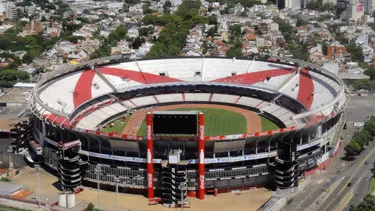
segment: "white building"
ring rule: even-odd
[[[285,8],[296,9],[301,9],[301,0],[285,0]]]
[[[16,19],[17,17],[17,9],[16,5],[12,2],[7,1],[5,2],[0,2],[0,13],[4,13],[5,12],[7,20],[8,19]]]

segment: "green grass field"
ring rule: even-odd
[[[204,112],[205,118],[205,135],[210,136],[214,136],[232,134],[237,134],[246,133],[247,124],[246,119],[243,115],[236,112],[221,109],[211,108],[180,108],[178,109],[173,109],[173,111],[191,111],[191,110]],[[146,133],[146,125],[145,121],[143,121],[138,131],[137,135],[144,136]]]
[[[275,123],[268,119],[261,116],[261,121],[262,129],[263,131],[274,130],[279,128]]]
[[[121,119],[115,121],[113,126],[111,127],[107,126],[107,127],[102,129],[103,132],[116,132],[121,134],[123,131],[125,127],[129,121],[131,117],[131,113],[130,115],[128,115],[124,123],[122,123],[122,118],[119,118]]]
[[[371,183],[370,189],[369,193],[370,195],[375,194],[375,178],[372,178]]]
[[[12,208],[1,205],[0,206],[0,211],[28,211],[23,209]]]
[[[205,136],[213,136],[233,134],[237,134],[246,133],[247,124],[246,119],[242,114],[235,112],[227,110],[214,108],[185,108],[172,109],[171,111],[191,111],[191,110],[204,112],[205,118]],[[114,127],[109,127],[103,128],[103,132],[113,132],[122,133],[131,116],[129,115],[123,124],[120,119],[114,122]],[[277,125],[271,121],[261,116],[262,131],[267,131],[269,130],[278,129]],[[139,129],[137,135],[142,136],[146,136],[146,122],[142,121]]]

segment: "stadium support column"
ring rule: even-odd
[[[147,174],[148,194],[148,198],[150,199],[154,198],[154,177],[153,158],[153,149],[152,130],[152,115],[149,111],[146,116],[147,132]]]
[[[198,130],[199,136],[198,144],[199,166],[199,178],[198,183],[199,181],[198,188],[198,199],[203,200],[204,200],[205,188],[205,166],[204,141],[204,115],[203,113],[199,113],[198,118],[198,122],[199,126]]]

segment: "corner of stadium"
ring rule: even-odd
[[[151,200],[160,201],[166,204],[178,204],[181,197],[189,196],[204,199],[205,194],[264,187],[271,189],[285,189],[298,186],[300,180],[329,162],[340,146],[340,141],[335,138],[335,131],[343,120],[342,114],[348,100],[348,89],[336,75],[316,65],[291,58],[275,57],[265,60],[255,60],[215,57],[183,57],[133,60],[119,56],[88,61],[83,64],[52,72],[37,83],[31,98],[32,116],[29,121],[20,122],[13,131],[17,144],[17,150],[28,148],[29,152],[24,155],[30,164],[39,164],[55,172],[64,190],[71,192],[82,185],[95,187],[99,182],[102,189],[114,191],[117,184],[120,192],[144,194]]]

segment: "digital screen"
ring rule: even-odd
[[[177,135],[181,134],[186,135],[197,135],[197,115],[195,114],[153,114],[153,134],[156,135],[166,134],[169,135]]]

